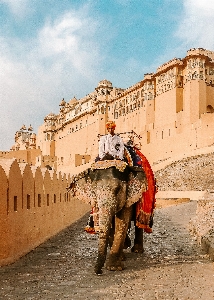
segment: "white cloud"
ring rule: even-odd
[[[9,8],[13,14],[19,17],[23,16],[24,15],[28,5],[29,0],[0,0],[0,4],[1,3],[8,5]]]
[[[100,80],[99,62],[102,60],[97,39],[98,31],[98,24],[89,17],[84,7],[83,11],[67,13],[61,16],[53,22],[49,21],[45,25],[38,33],[37,37],[24,42],[17,39],[12,39],[7,36],[0,36],[0,42],[1,46],[0,51],[0,80],[1,84],[0,91],[0,104],[1,108],[0,113],[0,133],[1,137],[0,142],[0,150],[8,150],[14,142],[14,135],[23,123],[27,126],[31,123],[37,133],[38,125],[41,125],[46,114],[52,112],[59,113],[59,103],[64,96],[67,101],[75,95],[78,97],[82,97],[95,88],[94,83]]]
[[[214,30],[213,32],[214,24],[214,0],[183,0],[184,8],[184,15],[181,19],[180,25],[175,35],[180,39],[182,43],[182,47],[184,46],[189,48],[196,47],[200,47],[205,48],[210,50],[214,49]]]
[[[96,35],[97,23],[93,20],[88,17],[86,17],[84,12],[80,15],[76,16],[76,13],[70,12],[57,19],[54,23],[48,22],[39,34],[39,45],[38,45],[41,57],[45,58],[50,57],[54,57],[58,59],[63,59],[65,66],[68,62],[72,65],[75,71],[87,77],[90,77],[92,70],[96,68],[100,56],[98,47],[98,43],[96,40]]]

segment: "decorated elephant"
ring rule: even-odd
[[[113,218],[115,221],[115,230],[114,237],[111,243],[111,247],[108,261],[107,262],[107,269],[112,270],[120,270],[124,269],[122,260],[123,256],[123,249],[127,231],[129,226],[133,210],[133,204],[137,202],[142,198],[142,194],[147,190],[147,179],[143,168],[136,166],[129,166],[126,162],[114,159],[116,160],[110,160],[98,161],[92,164],[91,168],[79,174],[73,178],[70,188],[77,198],[87,203],[90,203],[93,208],[93,215],[95,227],[95,230],[99,232],[99,238],[98,255],[95,267],[95,274],[102,274],[102,268],[106,260],[107,250],[109,239],[111,235],[112,224]]]

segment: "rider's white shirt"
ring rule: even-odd
[[[124,144],[122,139],[117,135],[116,134],[112,136],[111,134],[107,134],[107,135],[101,137],[99,144],[99,156],[101,160],[107,153],[108,153],[114,157],[116,158],[117,157],[122,160],[124,156]]]

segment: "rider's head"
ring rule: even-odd
[[[114,132],[116,125],[114,121],[108,121],[106,124],[107,131],[111,134],[114,135]]]

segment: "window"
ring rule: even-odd
[[[151,132],[147,131],[147,144],[151,143],[150,142],[150,133]]]
[[[38,194],[38,207],[41,207],[41,194]]]
[[[17,196],[14,196],[14,211],[17,211],[18,202],[17,201]]]
[[[31,195],[27,194],[27,209],[30,209],[30,196]]]

